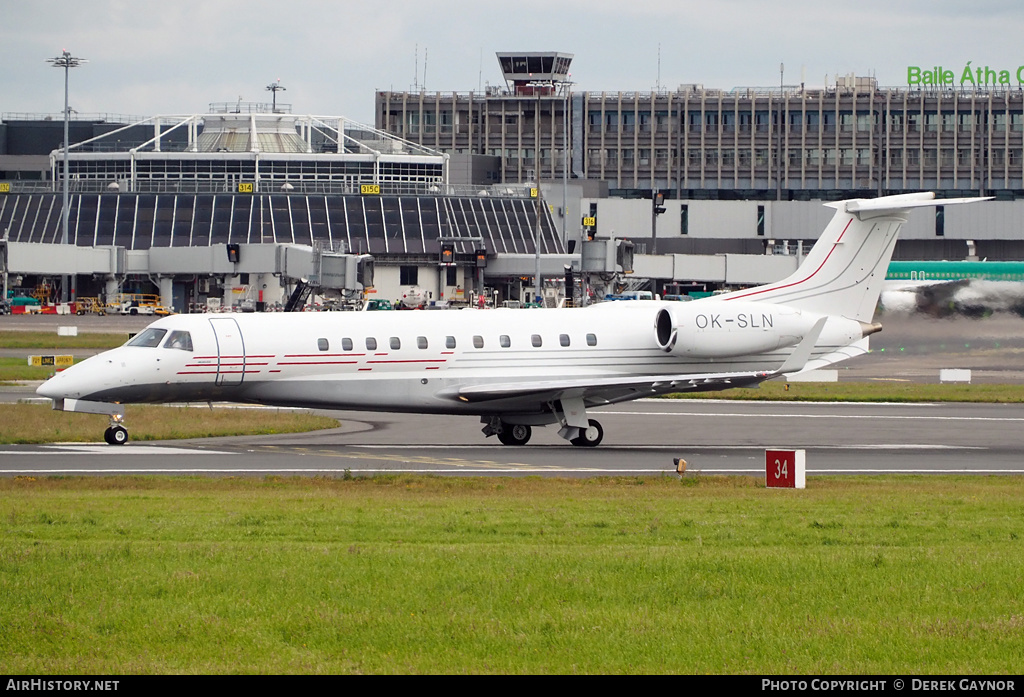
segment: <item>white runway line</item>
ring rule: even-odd
[[[643,412],[621,411],[605,411],[594,409],[593,414],[598,415],[639,416],[708,417],[720,418],[727,417],[755,418],[762,419],[778,418],[785,419],[789,418],[810,419],[842,419],[846,420],[855,419],[913,420],[958,421],[1015,422],[1024,422],[1024,417],[981,417],[959,416],[930,416],[887,414],[883,415],[831,414],[770,414],[754,412],[749,413],[727,412],[723,413],[701,412]]]
[[[801,445],[807,450],[987,450],[986,446],[965,446],[928,443],[929,444],[861,444],[839,445]],[[684,449],[692,451],[722,450],[733,451],[768,449],[776,446],[770,444],[746,445],[723,445],[707,444],[695,445],[681,444],[649,445],[615,444],[606,441],[601,447],[600,452],[616,449],[628,448],[630,450],[649,451],[676,450]],[[465,450],[492,447],[497,447],[489,444],[471,445],[377,444],[361,444],[351,443],[343,446],[364,449],[419,450],[441,449],[446,450]],[[576,448],[571,449],[561,444],[536,444],[523,446],[525,452],[539,448],[557,448],[572,452],[579,452]]]
[[[0,451],[3,455],[26,454],[40,454],[52,456],[55,451],[64,454],[103,455],[127,455],[131,456],[138,455],[178,454],[183,455],[233,455],[238,453],[190,448],[184,448],[173,446],[137,445],[131,444],[120,446],[112,446],[104,444],[48,444],[43,446],[46,450],[38,452],[6,451]]]

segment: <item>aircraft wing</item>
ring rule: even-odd
[[[671,392],[694,391],[713,391],[756,384],[777,375],[777,371],[760,371],[756,372],[705,373],[647,376],[624,376],[620,378],[551,380],[463,386],[452,392],[451,396],[463,402],[475,403],[501,400],[528,401],[532,404],[570,397],[580,397],[590,404],[611,403]]]
[[[800,372],[808,363],[811,352],[827,321],[823,316],[813,327],[782,364],[775,370],[642,376],[630,376],[599,378],[541,380],[495,384],[466,385],[456,388],[444,395],[468,403],[504,400],[534,404],[564,398],[580,398],[591,404],[607,404],[673,392],[694,391],[714,391],[757,384],[786,373]]]

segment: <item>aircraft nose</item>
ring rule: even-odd
[[[80,370],[81,364],[59,372],[39,386],[36,391],[38,395],[52,399],[80,398],[84,392],[85,384],[85,371]]]
[[[56,376],[50,378],[37,388],[36,393],[41,396],[52,399],[59,399],[63,397],[62,391],[56,381]]]
[[[110,369],[110,357],[108,352],[87,359],[55,375],[38,387],[36,393],[41,396],[53,399],[82,399],[111,385],[113,376]]]

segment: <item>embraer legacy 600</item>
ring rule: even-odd
[[[599,445],[604,430],[587,412],[605,405],[672,392],[699,392],[753,385],[784,374],[815,369],[867,352],[867,337],[882,328],[871,321],[899,230],[912,208],[983,199],[934,199],[929,192],[829,203],[836,213],[797,272],[779,282],[689,302],[621,301],[574,309],[515,309],[408,312],[301,313],[169,316],[155,322],[123,346],[94,356],[46,381],[37,392],[54,400],[54,408],[112,415],[104,438],[113,445],[127,441],[122,404],[227,400],[237,402],[317,408],[476,415],[484,425],[483,432],[507,445],[527,444],[534,426],[560,424],[560,436],[579,446]]]

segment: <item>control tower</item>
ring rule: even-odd
[[[513,93],[518,96],[531,96],[540,93],[546,95],[553,94],[557,85],[568,82],[570,64],[575,54],[555,52],[496,52],[502,70],[503,76]]]

